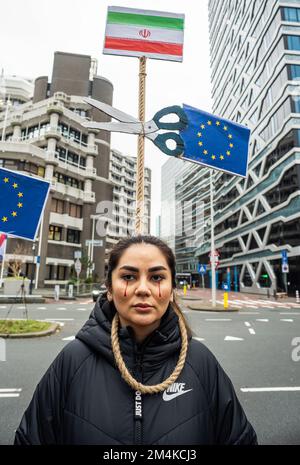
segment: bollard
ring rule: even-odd
[[[296,303],[300,303],[299,292],[300,291],[296,290]]]
[[[183,292],[185,296],[187,291],[187,287],[185,284],[183,287]]]
[[[224,292],[224,296],[223,294],[224,300],[224,309],[227,309],[228,307],[228,292]]]

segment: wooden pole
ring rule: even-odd
[[[136,186],[136,209],[135,232],[137,234],[144,234],[144,157],[145,137],[143,134],[138,136],[138,146],[137,163]],[[145,97],[146,91],[145,87],[146,83],[146,57],[139,57],[139,107],[138,109],[139,119],[141,122],[145,122]]]

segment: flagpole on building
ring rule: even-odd
[[[38,287],[38,283],[40,267],[40,261],[42,245],[42,236],[44,217],[44,213],[43,211],[40,225],[39,238],[38,252],[39,262],[37,260],[36,267],[35,285],[35,289],[39,288]]]
[[[213,169],[211,169],[210,172],[210,202],[211,224],[211,275],[211,279],[212,301],[212,306],[216,308],[216,281],[215,262],[216,258],[215,257],[215,248],[214,227],[214,216],[213,195]]]
[[[0,280],[0,288],[2,287],[3,283],[4,268],[5,260],[6,250],[8,238],[8,236],[6,236],[5,243],[5,245],[3,253],[2,261],[1,265]]]
[[[137,163],[136,186],[136,209],[135,232],[137,234],[143,234],[144,218],[144,155],[145,141],[145,137],[143,134],[138,136],[138,146]],[[146,85],[146,56],[139,57],[139,106],[138,108],[139,120],[144,123],[145,121],[145,107]]]

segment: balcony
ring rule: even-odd
[[[64,227],[68,227],[73,229],[77,229],[82,231],[83,227],[83,220],[82,218],[78,218],[72,217],[67,214],[62,214],[54,212],[50,212],[50,224],[64,226]]]
[[[52,100],[47,106],[47,113],[49,114],[54,113],[63,114],[64,110],[64,104],[59,101]]]

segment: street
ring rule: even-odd
[[[250,421],[256,430],[260,444],[300,444],[300,362],[291,354],[297,348],[291,342],[300,336],[300,306],[295,304],[268,304],[254,298],[243,304],[238,312],[218,312],[189,310],[186,305],[182,307],[196,338],[205,344],[214,354],[233,382],[238,396]],[[54,335],[42,338],[6,340],[6,361],[0,362],[0,444],[12,444],[15,431],[40,379],[58,353],[74,336],[88,318],[93,305],[91,299],[84,299],[79,302],[63,302],[27,305],[30,318],[56,321],[61,324],[61,331]],[[17,304],[12,308],[10,318],[23,318],[24,306]],[[4,318],[9,309],[9,305],[0,305],[0,319]]]

